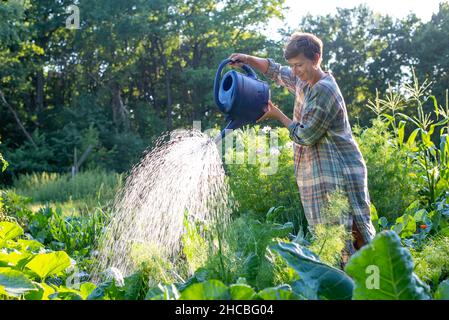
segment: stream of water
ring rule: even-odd
[[[186,216],[190,220],[212,225],[218,223],[223,227],[229,220],[232,207],[221,157],[216,145],[210,138],[197,130],[177,130],[159,137],[156,147],[146,153],[138,164],[133,167],[121,191],[117,196],[114,203],[112,220],[105,230],[99,242],[98,256],[99,262],[95,269],[93,278],[98,278],[98,273],[109,268],[117,268],[125,276],[132,274],[138,267],[139,260],[135,258],[136,252],[156,249],[159,254],[170,259],[176,259],[181,249],[181,237],[185,231],[184,220]]]

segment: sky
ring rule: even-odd
[[[273,31],[281,27],[286,23],[292,28],[296,28],[302,16],[307,14],[318,15],[331,13],[335,13],[337,7],[346,8],[352,8],[361,4],[366,4],[374,11],[383,14],[388,14],[397,18],[403,18],[413,11],[421,20],[426,21],[430,20],[432,13],[438,12],[439,3],[445,0],[361,0],[286,0],[285,5],[291,8],[285,11],[285,18],[283,22],[278,19],[272,19],[267,27],[266,35],[275,39],[280,39]]]

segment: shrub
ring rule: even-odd
[[[354,134],[367,165],[368,175],[368,184],[371,201],[377,209],[379,216],[385,216],[390,221],[394,220],[401,215],[410,204],[418,197],[418,193],[415,182],[416,175],[414,173],[415,168],[410,162],[408,158],[406,149],[398,148],[397,141],[392,133],[388,129],[389,124],[383,121],[378,118],[372,121],[372,127],[363,130],[359,127],[354,128]]]
[[[32,133],[32,138],[36,146],[34,146],[31,142],[27,140],[19,147],[15,149],[8,148],[5,153],[5,156],[9,159],[11,170],[16,174],[33,171],[49,171],[57,169],[55,158],[54,148],[49,144],[47,136],[45,133],[39,133],[38,128]]]
[[[440,235],[429,241],[420,251],[411,249],[411,251],[415,264],[415,272],[421,279],[430,284],[435,288],[440,282],[449,277],[449,236],[445,235]]]
[[[9,190],[10,191],[0,191],[0,214],[2,214],[4,220],[14,220],[18,222],[22,227],[26,228],[29,222],[29,218],[32,214],[32,211],[28,207],[28,206],[32,199],[19,195],[14,192]]]
[[[242,151],[236,151],[233,147],[225,151],[225,164],[232,192],[238,205],[238,212],[255,214],[261,218],[272,207],[284,207],[283,211],[278,217],[277,222],[282,223],[289,221],[293,223],[296,233],[301,228],[306,229],[306,222],[294,173],[293,149],[288,130],[284,128],[272,129],[268,127],[261,128],[257,126],[236,131],[236,141],[243,146]],[[270,138],[263,131],[271,134],[274,139],[278,141],[277,146],[270,143]],[[251,164],[249,156],[255,152],[256,156]],[[244,161],[237,162],[240,156]],[[229,159],[235,159],[231,164]]]
[[[336,267],[340,267],[341,257],[342,250],[345,248],[345,244],[349,236],[345,229],[343,225],[331,225],[319,224],[314,227],[313,232],[313,239],[309,249],[313,252],[317,254],[321,261],[332,266]]]

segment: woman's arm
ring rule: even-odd
[[[241,61],[229,64],[232,66],[236,66],[240,67],[244,64],[246,64],[253,68],[257,69],[259,71],[264,74],[268,71],[269,63],[267,59],[249,55],[245,54],[235,53],[230,56],[230,59]]]
[[[266,113],[260,118],[257,120],[257,124],[258,123],[266,119],[275,119],[281,122],[285,127],[289,127],[293,122],[290,118],[285,115],[280,109],[269,100],[268,103],[268,109]]]
[[[268,58],[267,60],[268,64],[268,68],[265,76],[276,82],[279,85],[283,86],[289,90],[289,92],[295,95],[296,93],[296,89],[298,78],[294,74],[289,66],[282,66],[281,64],[277,63],[272,59]]]
[[[233,67],[240,67],[244,64],[246,64],[262,73],[268,78],[274,81],[279,85],[286,87],[290,93],[295,94],[296,92],[296,85],[297,79],[291,70],[290,66],[282,66],[271,59],[267,59],[240,53],[235,53],[230,56],[230,59],[234,60],[238,60],[239,62],[229,64]]]
[[[316,86],[308,104],[307,110],[300,121],[293,121],[289,118],[276,106],[269,100],[268,107],[268,111],[256,122],[260,122],[266,119],[276,119],[289,129],[291,139],[299,144],[308,146],[313,145],[318,142],[330,127],[333,120],[338,114],[340,110],[335,103],[335,100],[330,92],[327,92],[327,89],[319,90],[319,86]]]

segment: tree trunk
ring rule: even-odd
[[[111,84],[110,89],[112,93],[112,100],[111,104],[113,113],[113,120],[117,128],[122,128],[126,131],[130,130],[129,129],[128,111],[125,106],[122,99],[121,94],[121,88],[119,84],[114,80]]]
[[[17,113],[13,107],[7,102],[2,91],[0,89],[0,99],[3,104],[8,108],[13,115],[17,123],[27,138],[36,149],[37,147],[37,146],[29,133],[28,133],[20,119]]]

